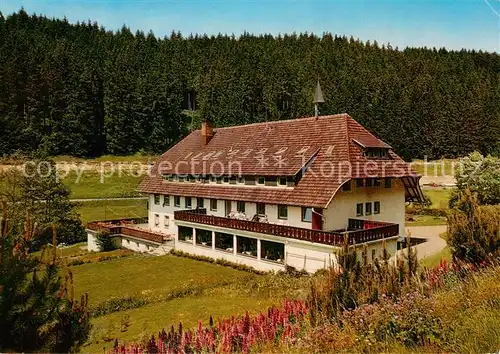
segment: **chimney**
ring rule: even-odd
[[[206,146],[210,141],[214,135],[212,122],[208,120],[204,120],[202,124],[201,132],[202,138],[202,146]]]

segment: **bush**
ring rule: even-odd
[[[147,298],[142,297],[126,296],[128,297],[116,298],[112,298],[107,300],[100,303],[96,306],[92,308],[91,312],[93,317],[97,317],[106,315],[110,313],[132,309],[141,307],[149,303]]]
[[[448,236],[447,241],[452,253],[453,257],[467,262],[476,263],[476,264],[489,259],[493,254],[497,253],[500,247],[500,206],[479,206],[476,195],[469,190],[467,190],[448,217]]]
[[[0,351],[17,352],[64,352],[75,351],[87,338],[90,327],[87,295],[82,296],[80,302],[73,299],[73,279],[71,271],[63,279],[55,248],[45,249],[39,257],[35,257],[29,251],[38,236],[36,226],[28,216],[26,220],[25,234],[18,234],[11,231],[11,225],[7,223],[4,203],[2,216],[0,222]],[[57,245],[56,231],[54,227],[53,232],[52,244]]]
[[[111,251],[117,249],[117,248],[112,239],[110,235],[109,231],[100,231],[95,234],[96,239],[96,243],[100,250],[101,251]]]
[[[468,189],[477,194],[477,199],[480,204],[487,204],[491,205],[500,204],[500,158],[491,156],[485,157],[478,152],[474,152],[467,157],[461,160],[455,171],[455,176],[457,180],[457,190],[452,195],[450,199],[450,207],[453,208],[460,200],[465,191]]]
[[[383,297],[378,303],[366,305],[360,307],[352,311],[347,311],[343,313],[342,319],[355,329],[361,339],[370,343],[384,342],[395,340],[407,346],[413,347],[419,345],[424,345],[430,343],[436,343],[442,336],[442,330],[439,318],[433,314],[433,299],[425,297],[419,292],[412,292],[401,296],[395,301],[387,297]]]

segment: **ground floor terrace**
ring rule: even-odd
[[[88,223],[89,249],[95,247],[95,232],[105,230],[117,238],[118,244],[122,247],[142,252],[153,251],[159,247],[168,244],[167,250],[172,248],[185,252],[245,264],[260,270],[284,270],[286,265],[311,272],[336,264],[336,254],[346,245],[357,247],[362,261],[369,262],[381,256],[384,246],[391,255],[396,253],[399,230],[399,224],[369,221],[358,219],[349,219],[347,229],[332,231],[316,230],[270,223],[207,215],[205,208],[176,211],[174,215],[175,233],[170,235],[148,229],[147,220],[131,220]]]

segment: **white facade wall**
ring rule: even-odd
[[[284,246],[285,257],[284,262],[280,263],[242,255],[236,253],[237,247],[234,247],[233,252],[229,252],[221,250],[215,249],[215,245],[213,242],[211,247],[196,244],[194,237],[192,242],[180,241],[176,233],[175,249],[183,251],[192,254],[207,256],[217,259],[221,258],[232,262],[244,264],[263,271],[276,271],[285,269],[285,264],[288,264],[287,259],[287,254],[290,244],[290,240],[283,237],[262,234],[245,231],[191,223],[180,221],[176,225],[207,230],[214,232],[220,232],[228,234],[256,239],[259,244],[261,240],[270,241],[283,244]],[[261,248],[258,244],[257,249]],[[302,266],[297,268],[302,269]]]
[[[148,252],[153,250],[159,246],[155,243],[151,243],[141,239],[131,237],[123,236],[122,234],[121,239],[121,247],[132,250],[132,251],[141,252]]]
[[[242,255],[235,252],[228,252],[216,249],[214,243],[210,246],[204,246],[197,244],[194,237],[192,241],[180,241],[176,235],[175,249],[192,254],[206,256],[216,259],[220,258],[232,262],[244,264],[263,271],[271,271],[284,270],[286,265],[292,266],[299,270],[303,269],[311,273],[337,264],[337,254],[341,249],[338,247],[270,235],[262,234],[239,230],[203,225],[180,221],[176,225],[183,226],[197,229],[201,229],[257,239],[259,242],[263,240],[281,243],[284,244],[285,259],[283,263],[279,263]],[[372,262],[375,258],[381,258],[384,246],[384,242],[378,240],[372,242],[366,243],[366,248],[360,245],[356,249],[358,257],[362,260],[362,252],[366,251],[367,262]],[[385,240],[385,247],[391,256],[395,255],[397,248],[397,241],[398,237],[393,237]]]
[[[100,250],[96,242],[96,238],[95,236],[96,232],[91,230],[87,230],[87,250],[91,252],[96,252],[100,251]]]
[[[176,234],[177,230],[174,224],[174,211],[181,210],[186,210],[185,203],[185,197],[180,197],[180,207],[174,207],[174,196],[167,196],[170,200],[169,206],[164,206],[164,195],[160,195],[160,204],[154,204],[154,195],[149,195],[149,201],[148,220],[149,228],[156,232],[162,232],[168,234]],[[297,206],[288,206],[288,215],[287,219],[278,219],[278,205],[274,204],[266,204],[265,208],[268,219],[272,223],[305,228],[311,228],[311,222],[306,222],[302,221],[302,208]],[[217,210],[211,210],[210,205],[210,199],[204,197],[204,206],[207,210],[207,214],[222,217],[226,216],[225,207],[226,200],[217,199]],[[250,218],[256,215],[257,203],[245,202],[245,214]],[[230,201],[231,205],[231,210],[237,211],[237,201]],[[192,196],[191,209],[196,209],[196,198]],[[169,217],[169,227],[164,226],[165,215]],[[157,226],[155,220],[155,215],[158,215],[159,226]]]
[[[403,185],[400,180],[392,180],[392,184],[391,188],[385,188],[383,179],[380,187],[357,187],[353,181],[351,191],[344,191],[340,189],[330,203],[323,213],[324,230],[335,230],[347,228],[348,218],[375,221],[380,221],[396,223],[400,225],[399,230],[400,236],[405,236],[405,190]],[[372,204],[372,215],[357,216],[356,204],[363,203],[363,212],[365,215],[367,202]],[[374,201],[380,202],[380,214],[374,214]]]
[[[169,196],[169,205],[164,205],[164,195],[160,195],[160,204],[155,204],[153,195],[149,195],[148,227],[155,232],[161,232],[175,236],[175,248],[188,253],[224,259],[228,261],[245,264],[263,271],[284,269],[285,264],[312,272],[336,264],[336,253],[340,248],[326,245],[237,230],[214,227],[207,225],[193,224],[174,220],[174,211],[186,209],[185,197],[180,197],[180,206],[174,206],[174,196]],[[348,225],[348,218],[376,221],[392,222],[400,225],[400,236],[404,236],[405,208],[405,188],[399,180],[393,180],[390,188],[385,188],[383,179],[380,187],[356,187],[354,180],[350,191],[339,190],[328,206],[323,212],[323,226],[325,230],[345,229]],[[238,254],[215,249],[215,245],[208,247],[178,240],[178,225],[254,238],[258,240],[265,240],[283,243],[285,251],[285,263],[282,264],[245,256]],[[278,205],[266,204],[266,214],[270,223],[306,228],[311,228],[311,222],[302,222],[302,208],[297,206],[288,206],[288,218],[284,220],[278,218]],[[380,259],[384,245],[383,241],[375,241],[366,244],[366,249],[361,246],[357,250],[358,256],[362,258],[362,252],[366,251],[366,258],[369,262],[373,261],[373,257]],[[226,200],[217,199],[217,210],[211,210],[210,199],[204,198],[204,207],[209,215],[226,217]],[[122,238],[122,247],[141,252],[148,251],[148,245],[142,241]],[[385,246],[390,255],[395,255],[397,247],[397,237],[385,240]],[[363,203],[363,214],[365,214],[367,201],[372,204],[372,214],[359,216],[356,209],[357,203]],[[249,218],[256,214],[257,203],[245,202],[245,213]],[[374,214],[374,201],[380,202],[380,214]],[[230,210],[237,211],[237,201],[230,201]],[[197,198],[191,197],[191,209],[197,208]],[[165,227],[165,216],[169,216],[169,225]],[[158,245],[149,245],[150,249]]]

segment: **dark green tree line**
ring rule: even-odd
[[[217,127],[271,120],[296,118],[313,114],[312,96],[316,81],[320,79],[326,102],[320,111],[324,114],[347,112],[390,144],[400,154],[407,158],[433,158],[462,156],[476,150],[484,154],[500,152],[500,58],[498,54],[465,50],[449,51],[442,49],[412,48],[400,49],[333,35],[292,34],[281,36],[243,34],[239,37],[196,35],[185,37],[175,32],[160,39],[153,34],[133,33],[125,27],[116,32],[107,31],[93,23],[70,24],[66,20],[50,19],[20,11],[5,18],[0,17],[0,155],[37,151],[51,155],[99,156],[105,153],[124,154],[139,152],[163,152],[206,118],[212,119]]]

